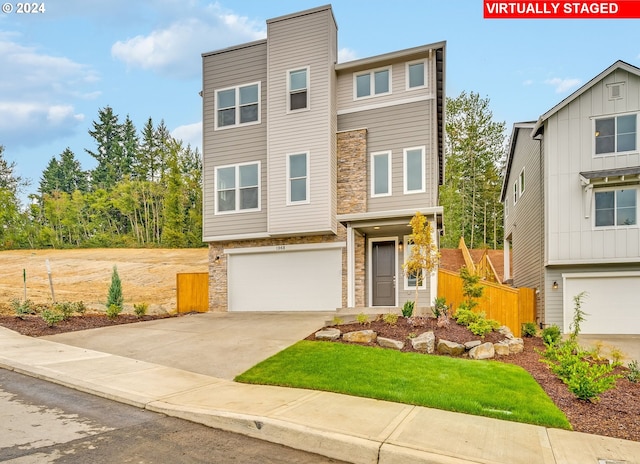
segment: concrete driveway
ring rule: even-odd
[[[632,360],[636,360],[640,363],[640,335],[581,335],[577,338],[579,343],[583,348],[590,348],[598,347],[603,358],[611,359],[611,351],[615,349],[619,350],[622,354],[622,361],[625,365]]]
[[[172,367],[229,380],[261,361],[302,339],[324,326],[324,322],[332,318],[335,313],[325,312],[302,313],[292,312],[283,313],[261,312],[257,313],[213,313],[191,314],[179,317],[66,333],[41,338],[57,342]]]

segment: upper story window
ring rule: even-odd
[[[215,208],[216,214],[225,213],[256,211],[260,210],[260,162],[215,167],[215,184],[216,188],[215,203]]]
[[[247,124],[254,124],[260,122],[260,90],[261,86],[259,82],[246,85],[217,90],[215,102],[216,106],[216,129],[234,127]]]
[[[354,91],[356,99],[369,97],[391,93],[391,67],[354,74]]]
[[[637,114],[629,114],[615,117],[600,118],[595,120],[595,155],[631,151],[635,151],[637,147]]]
[[[637,190],[633,188],[601,191],[595,191],[595,227],[627,226],[636,225],[637,223],[636,217],[637,213]]]
[[[374,197],[387,196],[391,195],[391,152],[388,151],[382,152],[371,153],[371,196]]]
[[[520,196],[524,193],[525,189],[525,168],[523,167],[520,173],[518,181],[519,194]]]
[[[513,202],[514,206],[517,202],[518,198],[518,184],[517,180],[514,184],[513,195]]]
[[[288,71],[288,78],[287,82],[288,88],[288,111],[293,111],[307,109],[309,106],[308,95],[309,97],[309,68],[304,68]]]
[[[404,194],[425,192],[425,146],[404,149]]]
[[[287,154],[287,204],[309,203],[309,158],[308,153]]]
[[[419,88],[426,87],[426,61],[421,61],[417,62],[407,63],[406,68],[406,73],[407,79],[406,84],[407,90]]]

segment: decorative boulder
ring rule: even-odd
[[[400,350],[402,350],[404,346],[404,342],[388,338],[382,337],[378,337],[377,340],[378,344],[382,347],[395,349]]]
[[[470,350],[473,348],[478,346],[482,344],[483,343],[479,340],[471,340],[473,341],[465,342],[464,345],[466,350]]]
[[[411,338],[412,347],[417,351],[424,352],[430,354],[434,353],[435,345],[435,336],[432,331],[428,331],[412,339]]]
[[[494,347],[495,353],[496,355],[505,356],[510,354],[510,350],[509,346],[508,341],[504,340],[493,345]]]
[[[359,331],[349,332],[342,335],[342,339],[349,342],[360,343],[371,343],[376,341],[377,335],[373,330],[363,330]]]
[[[514,337],[512,332],[510,328],[506,326],[502,325],[504,326],[499,327],[498,330],[499,333],[505,336],[505,338],[510,339]]]
[[[438,343],[437,348],[437,352],[440,354],[444,354],[448,355],[457,356],[461,355],[466,352],[464,345],[454,342],[446,340],[441,339]]]
[[[318,340],[329,340],[334,341],[339,339],[341,334],[341,330],[334,328],[328,328],[319,331],[315,333],[315,338]]]
[[[511,354],[515,354],[520,353],[524,350],[524,343],[522,338],[513,338],[508,340],[509,351]]]
[[[492,359],[495,355],[494,344],[487,342],[474,347],[469,351],[469,358],[476,359],[480,360],[485,359]]]

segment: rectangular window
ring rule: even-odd
[[[391,93],[391,67],[382,69],[370,71],[354,75],[354,93],[356,99]]]
[[[289,96],[288,105],[288,110],[293,111],[305,109],[309,108],[308,101],[309,75],[308,67],[291,71],[288,72],[288,92]]]
[[[224,89],[217,90],[215,103],[216,107],[216,129],[231,127],[235,127],[240,125],[260,123],[260,82],[247,85]]]
[[[414,147],[410,148],[404,149],[404,194],[425,192],[425,147]]]
[[[595,192],[595,227],[628,226],[637,225],[636,216],[637,210],[636,193],[637,189],[621,189],[599,192]]]
[[[215,205],[216,214],[221,213],[227,213],[245,211],[256,211],[260,209],[260,162],[250,163],[217,167],[215,170],[215,184],[216,188]]]
[[[426,75],[425,71],[426,67],[426,61],[419,61],[421,62],[408,63],[406,67],[407,81],[407,90],[418,88],[426,87]]]
[[[604,154],[631,151],[635,151],[637,146],[637,114],[597,119],[595,121],[595,154]]]
[[[514,184],[513,195],[513,202],[514,206],[517,202],[518,198],[518,184],[517,180]]]
[[[519,194],[520,196],[524,193],[525,189],[525,171],[524,166],[520,173],[519,180]]]
[[[371,153],[371,196],[374,197],[391,195],[391,152],[379,152],[375,153]]]
[[[426,279],[422,277],[425,273],[422,269],[420,272],[416,273],[405,274],[404,281],[404,290],[415,290],[416,284],[418,284],[418,289],[426,289]],[[404,253],[404,261],[405,263],[410,259],[412,246],[414,246],[410,236],[404,236],[404,241],[406,245]]]
[[[287,156],[287,201],[288,204],[304,203],[309,203],[309,178],[308,174],[309,170],[309,160],[308,153],[301,153],[297,154],[291,154]]]

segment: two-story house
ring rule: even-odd
[[[330,5],[267,20],[266,39],[203,54],[203,115],[204,241],[209,244],[210,268],[210,310],[219,311],[333,310],[346,307],[399,306],[413,295],[417,279],[405,277],[401,269],[410,247],[408,222],[418,210],[431,220],[435,232],[441,227],[442,208],[438,204],[438,187],[442,180],[445,92],[444,77],[445,43],[437,43],[344,63],[337,64],[337,25]],[[435,298],[435,276],[422,285],[422,305]]]
[[[640,285],[640,230],[638,222],[638,193],[640,186],[640,147],[638,138],[640,119],[640,69],[619,60],[540,117],[537,122],[517,123],[513,128],[502,195],[505,211],[505,277],[512,279],[514,286],[536,287],[538,296],[538,320],[543,326],[558,325],[565,333],[569,332],[574,312],[574,297],[586,291],[582,309],[588,314],[580,332],[587,334],[640,334],[640,304],[636,293]]]

